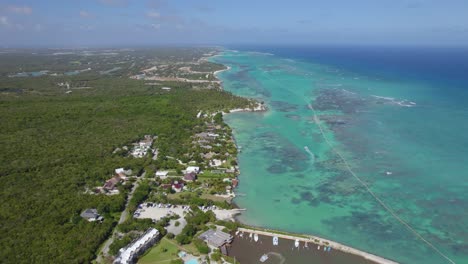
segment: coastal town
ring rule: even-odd
[[[89,249],[89,259],[96,263],[259,263],[281,263],[282,259],[320,259],[333,263],[341,259],[354,260],[348,263],[395,263],[320,237],[292,234],[250,226],[240,222],[238,216],[247,210],[235,205],[236,191],[242,184],[238,155],[243,146],[238,146],[231,129],[224,121],[225,115],[230,113],[251,112],[261,115],[268,110],[267,104],[256,100],[238,97],[224,91],[218,75],[230,67],[212,62],[211,58],[222,52],[217,49],[180,49],[174,52],[117,50],[54,52],[51,56],[58,58],[65,56],[84,58],[49,70],[9,70],[5,78],[10,81],[27,82],[32,78],[42,78],[52,85],[42,89],[20,90],[32,96],[53,94],[71,101],[92,96],[109,96],[107,84],[102,87],[101,78],[113,85],[112,96],[121,96],[120,101],[108,103],[107,112],[115,111],[117,116],[104,120],[113,127],[107,131],[98,130],[99,139],[75,142],[74,148],[89,147],[96,160],[86,161],[93,169],[86,167],[74,171],[79,179],[79,203],[73,204],[77,208],[69,218],[72,224],[87,230],[82,236],[93,237],[95,242]],[[102,105],[96,99],[96,106],[85,113],[83,118],[99,118]],[[128,98],[130,93],[141,93],[133,100]],[[106,230],[97,234],[90,230]],[[5,90],[15,96],[17,91]],[[133,88],[129,93],[127,86]]]
[[[161,156],[159,137],[157,134],[146,134],[136,141],[116,148],[113,155],[131,159],[154,161],[166,160],[158,166],[150,166],[149,169],[122,167],[115,168],[114,173],[99,186],[87,189],[86,193],[92,195],[127,195],[128,203],[121,216],[117,227],[100,251],[96,263],[157,263],[166,261],[172,263],[237,263],[244,258],[237,251],[246,246],[260,249],[268,245],[274,248],[262,252],[252,251],[258,261],[268,263],[268,259],[278,258],[278,253],[271,253],[271,250],[284,251],[279,245],[280,241],[283,247],[296,249],[300,255],[333,259],[344,252],[354,254],[366,263],[394,263],[394,262],[344,246],[335,242],[312,236],[285,234],[246,226],[237,221],[236,217],[246,209],[237,208],[233,201],[236,196],[235,190],[240,183],[237,155],[239,150],[231,130],[223,121],[223,115],[236,112],[266,112],[266,106],[262,103],[255,102],[244,108],[230,109],[224,112],[212,112],[200,109],[195,118],[199,121],[184,152],[179,156]],[[220,81],[216,78],[216,74],[224,70],[216,65],[212,71],[204,72],[195,71],[181,62],[179,69],[188,74],[205,74],[197,80],[190,80],[172,75],[165,76],[161,73],[173,72],[176,68],[171,65],[153,66],[129,77],[132,79],[150,81],[176,81],[220,85]],[[103,218],[96,208],[86,208],[80,216],[90,222],[102,222]],[[192,67],[209,68],[214,66],[203,57],[199,62],[190,64]],[[171,91],[171,87],[161,87],[166,93]],[[137,200],[133,195],[144,189]],[[213,56],[214,52],[205,55]]]

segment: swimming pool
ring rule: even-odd
[[[192,259],[186,262],[184,263],[187,264],[198,264],[198,260],[196,259]]]

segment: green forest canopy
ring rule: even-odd
[[[95,90],[78,92],[67,95],[60,93],[29,93],[12,96],[0,94],[0,140],[2,147],[0,173],[0,198],[2,202],[0,206],[0,257],[4,263],[86,263],[95,258],[96,250],[107,237],[116,223],[108,214],[103,223],[88,223],[78,216],[85,208],[101,208],[106,205],[113,212],[119,212],[125,201],[123,194],[114,196],[84,194],[85,188],[97,183],[102,183],[111,176],[114,169],[118,167],[144,166],[152,159],[139,161],[111,154],[114,149],[134,141],[146,134],[160,135],[165,144],[173,147],[163,150],[162,155],[178,156],[182,153],[199,121],[195,118],[198,111],[203,110],[213,111],[243,107],[249,104],[247,100],[219,90],[195,90],[186,84],[171,83],[172,91],[162,93],[159,87],[143,86],[140,81],[108,77],[94,81],[99,84]],[[52,90],[44,80],[44,90]]]

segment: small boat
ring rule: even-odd
[[[278,237],[274,236],[276,237],[273,237],[273,245],[278,245],[279,244],[279,240]]]
[[[263,263],[264,262],[267,260],[268,260],[268,256],[269,255],[265,254],[261,256],[260,261],[261,262]]]
[[[238,229],[235,233],[236,237],[238,235],[240,231]]]
[[[258,240],[258,235],[256,234],[254,234],[254,241],[257,242]]]
[[[300,240],[296,239],[294,245],[296,246],[294,247],[299,247],[299,241]]]
[[[307,248],[308,248],[308,245],[306,240],[304,247]]]
[[[329,247],[328,249],[329,253],[331,251],[331,247]]]
[[[239,235],[242,239],[243,237],[243,233],[240,233]]]
[[[324,246],[323,251],[326,251],[327,249],[327,247],[325,247]]]
[[[250,233],[249,236],[249,238],[252,238],[252,233]]]
[[[317,249],[320,250],[320,246],[318,246]]]

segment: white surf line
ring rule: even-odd
[[[405,221],[401,218],[387,205],[379,198],[361,178],[357,176],[351,168],[346,159],[342,156],[340,152],[336,150],[330,142],[325,135],[324,131],[320,123],[321,122],[317,115],[315,110],[311,104],[312,103],[308,103],[308,107],[313,111],[314,120],[320,130],[322,136],[326,142],[330,147],[344,163],[347,169],[354,178],[365,188],[368,193],[372,195],[377,202],[385,209],[397,220],[402,224],[409,230],[418,238],[427,244],[431,248],[441,256],[451,263],[455,264],[455,262],[447,256],[440,251],[440,250],[427,240],[421,235]]]

